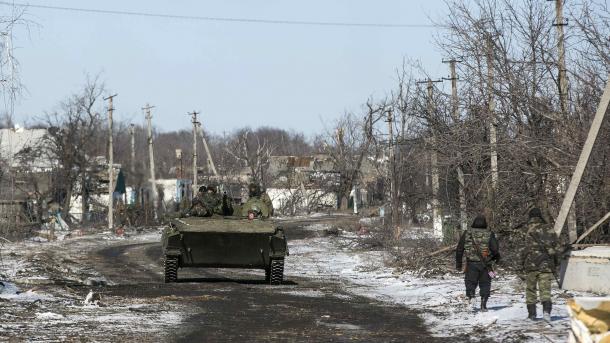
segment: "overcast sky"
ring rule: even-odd
[[[100,75],[110,92],[118,93],[115,103],[117,118],[137,123],[143,123],[142,106],[148,102],[156,107],[153,112],[155,126],[164,131],[190,127],[187,111],[198,110],[205,128],[216,133],[228,132],[238,127],[269,125],[314,134],[322,129],[325,121],[331,121],[346,111],[359,111],[368,97],[383,98],[395,85],[395,72],[405,57],[421,59],[431,75],[440,77],[447,74],[446,66],[441,63],[442,57],[433,44],[434,28],[400,28],[350,27],[224,22],[88,13],[29,7],[26,18],[37,23],[28,34],[22,28],[15,32],[14,43],[26,92],[14,109],[17,122],[31,121],[45,111],[53,110],[60,101],[83,85],[87,74]],[[158,0],[118,1],[32,0],[30,4],[181,15],[282,20],[364,23],[430,24],[429,16],[439,19],[446,10],[442,0],[411,1],[397,0],[318,0],[299,1],[271,0],[162,1]],[[7,13],[8,7],[0,6],[1,13]]]

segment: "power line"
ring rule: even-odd
[[[167,14],[132,11],[93,9],[44,5],[38,5],[0,1],[0,5],[24,7],[65,11],[111,15],[122,15],[146,17],[172,19],[219,22],[242,23],[267,24],[301,25],[310,26],[324,26],[347,27],[362,27],[385,28],[437,28],[442,26],[433,24],[408,24],[386,23],[366,23],[311,21],[262,19],[252,18],[218,17]]]

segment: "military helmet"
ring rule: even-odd
[[[202,193],[206,191],[207,187],[204,185],[203,185],[198,188],[198,192],[202,192]]]

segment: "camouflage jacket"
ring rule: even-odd
[[[558,254],[560,248],[558,238],[552,227],[539,218],[531,218],[527,225],[527,232],[524,238],[524,246],[521,252],[521,266],[524,271],[529,272],[533,271],[546,272],[554,272],[558,262]]]
[[[222,198],[216,194],[207,193],[199,194],[193,198],[191,207],[188,213],[193,216],[211,216],[214,214],[222,214]]]
[[[481,256],[485,259],[484,263],[489,263],[492,261],[499,262],[500,258],[499,245],[494,233],[488,229],[472,228],[468,228],[461,236],[456,249],[456,268],[461,269],[464,254],[466,254],[466,258],[468,262],[481,262]]]

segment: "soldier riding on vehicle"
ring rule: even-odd
[[[248,201],[242,206],[241,212],[241,216],[250,218],[267,218],[273,215],[273,208],[271,200],[268,194],[262,191],[261,187],[255,183],[251,183],[248,187],[249,197]]]
[[[226,209],[226,204],[223,204],[223,197],[217,194],[216,188],[216,184],[210,184],[207,186],[201,186],[197,194],[193,199],[191,207],[188,212],[188,216],[205,217],[209,217],[215,214],[225,215]]]

